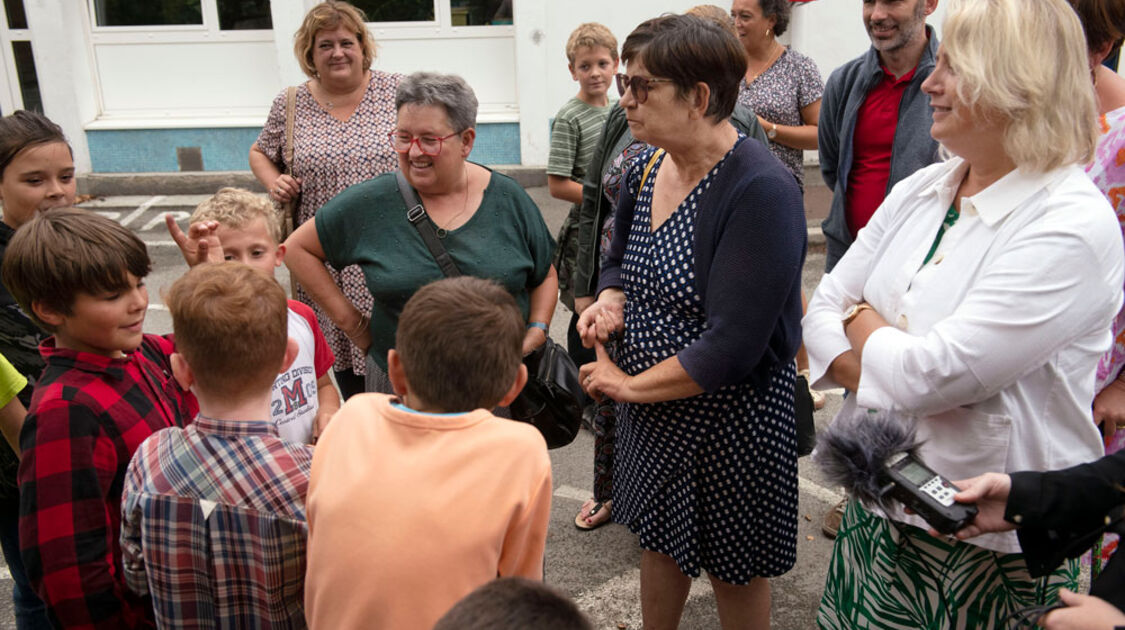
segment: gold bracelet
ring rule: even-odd
[[[350,339],[353,339],[365,329],[369,327],[370,321],[369,315],[363,313],[358,323],[351,331],[345,331],[345,335]]]

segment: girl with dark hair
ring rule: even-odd
[[[72,151],[61,129],[46,117],[35,112],[21,110],[0,119],[0,202],[4,210],[0,223],[0,261],[16,230],[40,212],[52,208],[70,206],[75,203],[76,183]],[[18,441],[19,425],[0,426],[8,441],[0,440],[0,546],[13,579],[13,596],[17,626],[20,630],[50,628],[43,603],[36,595],[28,582],[19,551],[18,525],[19,505],[16,481],[18,457],[11,447]],[[44,366],[37,345],[47,335],[28,319],[6,288],[0,284],[0,352],[29,382],[18,397],[25,408],[29,405],[33,387]]]

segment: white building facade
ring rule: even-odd
[[[0,30],[0,109],[5,115],[21,107],[39,109],[62,126],[72,144],[79,172],[148,172],[248,170],[247,151],[262,126],[273,98],[285,87],[305,80],[293,55],[293,36],[312,0],[2,0],[5,19]],[[547,159],[550,121],[559,107],[578,90],[566,67],[565,42],[572,29],[584,21],[605,23],[622,41],[639,22],[667,11],[680,12],[697,3],[689,0],[370,0],[358,1],[376,21],[367,24],[379,47],[375,68],[406,73],[422,70],[461,74],[475,90],[480,102],[477,144],[471,159],[487,164],[545,165]],[[819,0],[794,6],[790,29],[781,40],[816,60],[825,80],[834,68],[862,53],[869,45],[861,20],[861,0]],[[939,28],[944,6],[929,21]]]

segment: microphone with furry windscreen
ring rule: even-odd
[[[975,506],[954,502],[953,497],[958,490],[953,484],[927,467],[914,453],[920,444],[916,439],[914,429],[889,414],[873,411],[860,411],[837,419],[820,435],[814,457],[830,481],[844,487],[850,495],[868,507],[888,508],[893,498],[910,508],[942,534],[952,534],[966,525],[978,513]]]

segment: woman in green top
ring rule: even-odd
[[[399,167],[419,197],[446,250],[462,274],[496,280],[514,296],[528,322],[522,350],[526,353],[544,343],[557,298],[557,275],[551,263],[554,242],[536,205],[515,181],[467,160],[474,144],[477,98],[462,78],[452,75],[416,73],[401,81],[396,97],[397,123],[390,140],[399,157]],[[385,375],[387,350],[393,347],[397,320],[403,306],[418,288],[444,276],[415,226],[407,220],[407,208],[392,172],[350,187],[323,206],[313,220],[302,225],[286,240],[286,264],[312,297],[359,348],[366,348],[369,367],[367,391],[390,391]],[[375,301],[371,313],[360,313],[330,280],[324,262],[336,267],[358,264]]]

